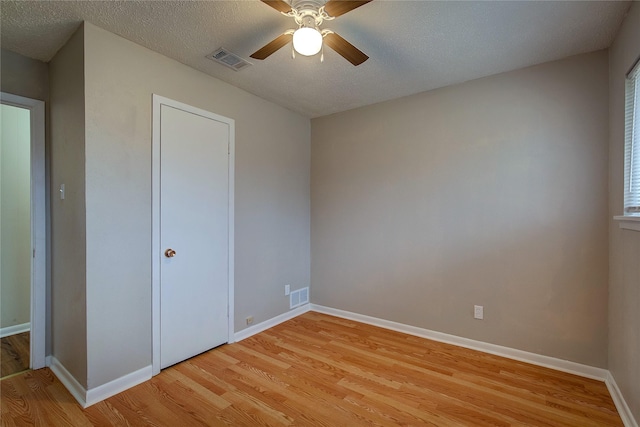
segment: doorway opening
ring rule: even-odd
[[[44,138],[44,102],[1,92],[0,115],[1,130],[0,135],[0,317],[0,377],[5,377],[30,369],[45,367],[46,269]]]

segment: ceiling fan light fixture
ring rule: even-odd
[[[321,50],[323,39],[322,34],[317,29],[310,27],[301,27],[294,32],[293,37],[293,46],[296,52],[305,56],[312,56],[317,54]]]

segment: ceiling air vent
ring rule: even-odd
[[[236,71],[238,71],[252,64],[243,59],[224,48],[221,48],[206,56],[207,58],[226,66]]]

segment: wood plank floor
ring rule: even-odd
[[[2,425],[98,426],[212,426],[221,425],[244,426],[371,426],[424,425],[437,426],[622,426],[621,421],[604,383],[478,352],[427,340],[313,312],[309,312],[241,342],[223,346],[167,369],[151,380],[83,410],[48,369],[33,371],[0,382]]]
[[[30,331],[21,333],[1,338],[0,341],[0,378],[15,374],[29,369],[30,361]]]

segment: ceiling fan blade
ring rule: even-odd
[[[324,37],[324,41],[327,45],[354,65],[357,66],[366,61],[369,57],[339,35],[334,33],[329,33]]]
[[[267,44],[257,51],[250,55],[250,57],[259,60],[263,60],[274,53],[281,48],[287,44],[292,40],[292,34],[284,33],[279,36],[275,39]]]
[[[368,3],[373,0],[330,0],[324,5],[324,10],[332,17],[337,17],[342,15],[363,5]]]
[[[260,0],[264,3],[275,9],[280,12],[287,13],[292,10],[291,6],[282,0]]]

